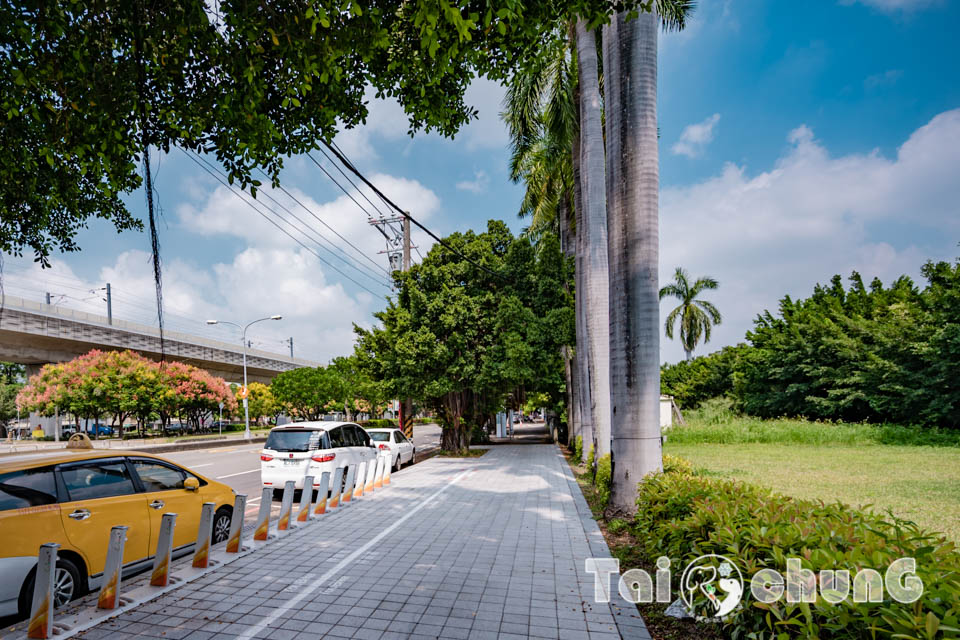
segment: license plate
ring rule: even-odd
[[[288,459],[283,461],[286,467],[287,466],[299,466],[302,462],[301,460],[295,459]]]

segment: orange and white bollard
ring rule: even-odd
[[[106,560],[102,576],[102,582],[97,604],[97,608],[111,610],[116,608],[120,602],[119,594],[120,590],[123,553],[126,540],[127,526],[118,525],[111,528]]]
[[[356,466],[350,466],[347,471],[344,491],[341,499],[343,504],[349,503],[353,496],[356,474]]]
[[[31,616],[28,626],[27,638],[50,638],[53,634],[53,624],[55,589],[55,573],[57,558],[57,551],[60,545],[56,543],[46,543],[40,546],[34,588]]]
[[[358,467],[356,483],[354,489],[354,497],[359,497],[363,495],[364,491],[364,482],[367,464],[364,460]]]
[[[382,482],[383,486],[386,486],[390,484],[390,478],[392,466],[392,459],[388,459],[387,463],[385,465]]]
[[[343,480],[344,467],[336,467],[333,478],[333,482],[329,504],[329,508],[332,509],[337,508],[340,504],[341,491]]]
[[[200,521],[192,564],[193,568],[206,569],[209,565],[213,518],[215,503],[211,502],[205,502],[202,506]]]
[[[299,509],[296,519],[297,523],[303,523],[307,521],[310,515],[310,509],[312,504],[313,492],[313,476],[308,475],[304,479]]]
[[[374,481],[377,463],[377,459],[381,456],[377,455],[375,459],[368,462],[367,467],[365,492],[372,493],[374,489]]]
[[[170,564],[172,559],[173,537],[177,513],[164,513],[162,517],[158,538],[158,542],[154,560],[153,570],[151,575],[150,586],[165,587],[169,584]]]
[[[235,498],[235,502],[231,518],[231,524],[225,551],[227,553],[239,553],[242,547],[241,540],[245,516],[246,498],[246,494],[238,494]]]
[[[281,506],[281,510],[277,526],[278,531],[285,531],[289,529],[293,503],[293,499],[295,488],[295,482],[291,480],[285,482]]]
[[[391,454],[387,453],[378,456],[374,481],[374,489],[382,488],[383,484],[383,477],[384,469],[387,464],[387,460],[390,458]]]
[[[253,539],[261,542],[270,537],[270,508],[273,504],[273,489],[265,486],[260,494],[260,509],[257,513],[257,525],[253,532]]]
[[[318,487],[317,494],[317,501],[313,513],[315,516],[324,514],[327,507],[329,486],[330,476],[330,472],[323,472]]]

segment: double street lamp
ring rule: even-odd
[[[244,326],[234,322],[218,320],[207,320],[208,325],[226,324],[234,326],[241,329],[241,335],[243,351],[243,383],[245,395],[243,400],[245,415],[245,439],[250,440],[251,434],[249,420],[249,413],[248,400],[246,396],[248,393],[246,351],[247,347],[246,332],[249,327],[259,322],[270,320],[282,320],[282,315],[273,315],[273,316],[261,318],[253,321]]]

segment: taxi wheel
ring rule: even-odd
[[[54,578],[55,607],[61,607],[80,595],[81,590],[80,573],[74,563],[67,559],[58,558]],[[34,568],[26,579],[20,593],[18,604],[19,614],[23,617],[29,617],[32,606],[36,571]]]
[[[212,543],[215,544],[226,541],[229,535],[232,517],[232,508],[225,506],[217,510],[213,518]]]

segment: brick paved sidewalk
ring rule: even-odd
[[[583,570],[586,557],[609,557],[609,552],[566,462],[553,445],[509,445],[493,447],[484,457],[469,459],[435,458],[393,476],[393,484],[322,518],[322,522],[285,536],[282,540],[82,634],[83,638],[157,638],[176,639],[241,638],[308,639],[327,637],[358,638],[544,638],[553,639],[650,638],[634,607],[593,603],[593,576]]]

